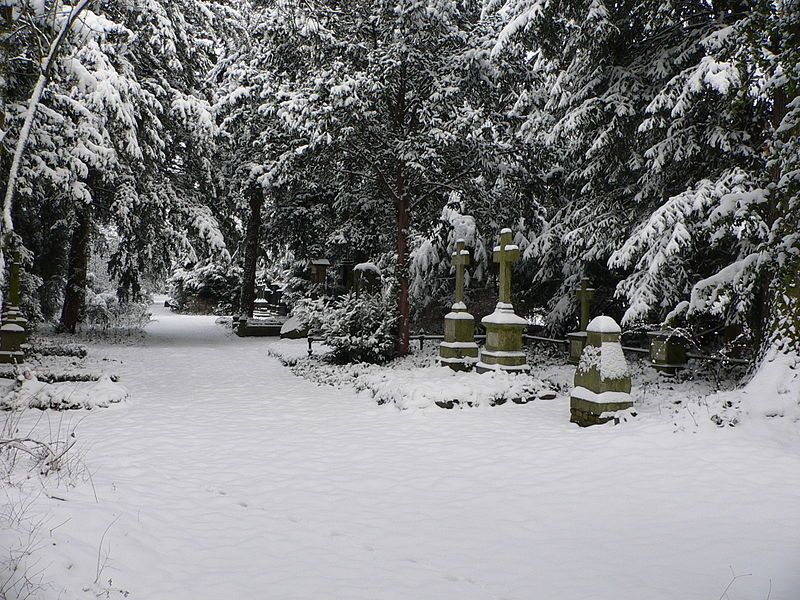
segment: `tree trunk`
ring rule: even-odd
[[[407,195],[402,162],[397,163],[395,175],[395,181],[397,196],[396,206],[397,210],[396,221],[397,227],[396,240],[397,262],[396,271],[398,282],[398,311],[399,315],[398,326],[397,355],[404,356],[408,354],[409,348],[410,322],[409,291],[408,246],[408,234],[410,222],[410,203]]]
[[[72,235],[68,259],[68,272],[61,317],[61,328],[70,333],[75,333],[77,326],[83,318],[87,284],[88,267],[92,225],[90,209],[86,207],[80,207],[77,216],[77,221]]]
[[[264,201],[264,194],[260,185],[256,184],[248,191],[250,212],[244,240],[245,249],[243,275],[240,297],[239,315],[253,317],[255,294],[256,270],[259,250],[259,243],[262,221],[261,213]]]

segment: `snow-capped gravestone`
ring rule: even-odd
[[[464,272],[470,258],[469,251],[465,249],[465,242],[462,238],[456,241],[456,249],[452,257],[452,263],[456,270],[455,301],[451,308],[451,312],[445,315],[445,340],[440,344],[439,353],[439,361],[442,366],[446,366],[458,371],[470,369],[478,358],[478,347],[474,340],[474,316],[467,311],[464,301]]]
[[[20,265],[16,260],[11,264],[8,298],[8,302],[0,318],[0,363],[17,363],[22,361],[24,356],[22,345],[28,341],[27,323],[19,308],[20,284]]]
[[[650,340],[650,357],[651,365],[658,371],[667,375],[675,375],[678,370],[686,368],[687,364],[687,358],[684,338],[676,331],[665,329],[666,330],[653,331],[649,332],[648,336]]]
[[[481,320],[486,329],[486,342],[480,353],[480,359],[476,366],[477,372],[484,373],[490,371],[501,370],[511,372],[528,372],[527,356],[523,350],[522,335],[527,325],[527,321],[515,314],[511,300],[511,271],[513,263],[519,259],[520,253],[518,246],[512,244],[512,232],[508,228],[501,230],[499,244],[494,249],[493,260],[499,264],[500,278],[500,292],[495,311]]]
[[[574,388],[571,393],[570,403],[571,421],[581,426],[587,426],[604,423],[611,420],[616,420],[615,413],[632,407],[631,386],[630,374],[620,341],[621,328],[610,316],[598,316],[590,322],[587,328],[587,343],[583,350],[574,378]]]

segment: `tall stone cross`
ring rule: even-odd
[[[457,304],[459,308],[464,308],[464,281],[465,267],[469,264],[470,260],[469,251],[465,249],[465,240],[461,239],[456,241],[456,247],[455,251],[452,255],[452,263],[456,270],[455,301],[454,308]]]
[[[518,246],[512,244],[512,234],[511,229],[506,228],[501,230],[500,234],[499,245],[494,248],[493,255],[493,261],[499,264],[500,286],[499,303],[511,305],[511,271],[513,263],[519,259],[520,253]]]
[[[590,318],[590,303],[594,293],[595,289],[588,287],[589,283],[589,279],[584,276],[581,280],[581,288],[575,291],[580,303],[580,331],[586,331]]]

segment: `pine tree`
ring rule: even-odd
[[[353,2],[343,6],[320,1],[299,7],[280,5],[293,29],[285,34],[312,59],[313,68],[305,80],[283,82],[274,110],[301,143],[298,153],[320,156],[318,164],[330,169],[323,174],[328,186],[334,188],[337,207],[365,206],[372,230],[390,214],[394,222],[386,241],[393,244],[399,318],[398,354],[408,351],[409,322],[409,265],[411,233],[415,226],[429,228],[454,188],[473,198],[475,188],[485,193],[512,185],[515,177],[522,177],[515,145],[507,143],[510,117],[509,98],[501,97],[497,82],[500,74],[489,58],[491,48],[485,22],[480,21],[477,4],[432,0],[428,2]]]

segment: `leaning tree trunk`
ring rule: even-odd
[[[259,249],[259,243],[262,221],[261,213],[264,201],[264,195],[261,186],[257,184],[249,192],[249,205],[250,213],[244,241],[245,249],[243,275],[240,297],[240,303],[239,312],[241,316],[253,317],[255,294],[256,271]]]
[[[61,328],[70,333],[75,333],[77,326],[81,321],[84,313],[87,283],[89,255],[91,236],[91,216],[88,207],[78,211],[75,227],[72,233],[68,259],[68,272],[61,317]]]

